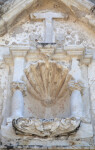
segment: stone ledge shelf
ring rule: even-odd
[[[64,46],[64,49],[69,56],[79,56],[79,57],[83,55],[85,51],[85,49],[82,45],[78,46],[74,45],[70,45],[68,46]]]
[[[81,63],[81,64],[85,63],[83,64],[88,65],[91,63],[93,57],[91,53],[85,54],[85,47],[84,49],[83,45],[79,45],[79,46],[74,45],[64,46],[63,50],[62,48],[61,51],[56,48],[56,44],[48,43],[49,44],[44,43],[46,44],[43,48],[43,44],[42,46],[43,42],[42,44],[38,44],[37,48],[35,52],[33,51],[32,53],[32,50],[30,50],[26,58],[26,59],[31,61],[31,59],[35,61],[41,60],[43,59],[40,54],[42,53],[48,56],[52,56],[51,57],[52,60],[61,61],[66,61],[64,60],[68,61],[66,60],[71,61],[73,57],[74,58],[78,59]]]

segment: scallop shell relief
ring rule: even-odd
[[[71,77],[69,74],[69,69],[66,65],[62,65],[62,64],[51,61],[47,62],[43,61],[38,61],[40,62],[32,63],[25,69],[25,73],[27,80],[27,88],[31,95],[33,97],[37,100],[41,101],[41,102],[43,105],[48,107],[52,105],[61,99],[63,99],[68,89],[68,82],[70,81]]]

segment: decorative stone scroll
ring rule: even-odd
[[[44,119],[26,118],[19,118],[16,120],[14,119],[12,123],[13,126],[16,132],[16,134],[21,135],[33,136],[42,137],[42,138],[45,137],[55,137],[59,136],[68,135],[74,132],[79,128],[80,124],[80,120],[79,120],[75,118],[59,119],[52,119],[48,120]]]
[[[71,80],[69,83],[69,87],[71,92],[74,92],[72,91],[77,90],[81,92],[82,95],[83,93],[83,91],[84,87],[82,82],[81,81],[79,82],[75,82],[75,80]]]

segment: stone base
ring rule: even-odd
[[[90,149],[93,145],[93,139],[92,141],[93,136],[92,125],[90,124],[86,124],[82,123],[82,124],[78,131],[72,135],[70,136],[65,136],[61,137],[44,139],[31,137],[32,136],[20,136],[16,135],[14,129],[13,131],[12,123],[7,124],[9,125],[3,126],[1,128],[2,144],[0,147],[0,149],[2,148],[6,149],[10,148],[11,149],[16,148],[25,149],[29,148],[28,149],[36,150],[34,149],[44,150],[51,149],[49,150],[66,149]],[[83,129],[85,130],[84,132]],[[85,132],[85,134],[83,133]],[[85,137],[83,136],[85,135]],[[94,150],[94,147],[93,148]]]
[[[19,144],[17,144],[21,141],[18,142],[18,140],[16,145],[11,144],[7,144],[7,143],[3,145],[0,146],[0,149],[5,149],[3,150],[8,149],[17,149],[15,150],[20,149],[22,149],[27,150],[25,149],[40,150],[57,150],[72,149],[95,149],[95,146],[92,146],[87,143],[88,142],[82,141],[74,141],[74,143],[73,145],[73,141],[69,141],[65,140],[61,141],[63,140],[46,141],[31,140],[29,141],[27,140],[26,142],[24,139],[23,143]]]
[[[22,145],[15,147],[11,145],[9,146],[4,146],[2,147],[1,145],[0,149],[5,150],[9,150],[7,149],[13,150],[11,149],[18,150],[23,150],[21,149],[26,150],[26,149],[37,150],[64,150],[69,149],[67,150],[74,149],[74,150],[76,149],[80,150],[79,149],[83,150],[84,149],[89,150],[93,150],[91,149],[95,150],[95,146],[91,147],[93,146],[89,147],[91,146],[75,146],[77,145],[67,147],[65,146],[51,146],[53,147],[42,146],[38,145],[40,146],[31,145],[23,146]]]

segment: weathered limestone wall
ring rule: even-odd
[[[94,40],[95,36],[92,31],[87,28],[81,23],[76,21],[75,19],[71,18],[70,20],[66,21],[54,21],[54,32],[57,44],[59,45],[57,46],[72,45],[78,45],[82,44],[86,49],[87,47],[87,52],[88,52],[94,49],[95,45],[95,44]],[[30,44],[32,47],[35,46],[36,42],[42,42],[44,37],[44,23],[42,21],[36,22],[32,21],[32,22],[28,20],[24,20],[24,21],[18,24],[18,26],[13,28],[11,31],[4,36],[2,37],[0,37],[0,42],[2,46],[5,45],[11,45],[26,44],[26,45]],[[22,23],[24,22],[27,22],[23,24]]]
[[[52,1],[52,2],[45,0],[43,3],[43,0],[38,1],[32,5],[33,0],[30,1],[24,4],[23,9],[27,6],[26,11],[18,16],[16,20],[8,19],[6,25],[7,29],[7,33],[0,37],[0,127],[1,125],[0,132],[1,134],[0,139],[3,144],[0,145],[1,147],[5,148],[10,145],[16,148],[20,147],[29,148],[29,147],[34,148],[36,144],[38,149],[42,148],[47,149],[47,148],[52,149],[55,145],[55,149],[67,147],[72,149],[76,148],[95,148],[95,83],[95,35],[93,21],[94,23],[94,13],[90,10],[94,4],[88,1],[85,5],[83,0],[82,2],[77,0],[71,4],[70,0],[68,4],[66,0],[58,1]],[[8,11],[8,9],[16,6],[19,10],[19,3],[23,3],[19,1],[10,0],[1,5],[3,5],[1,14]],[[49,13],[56,16],[46,18]],[[29,3],[32,6],[27,10]],[[52,34],[48,31],[49,27]],[[90,17],[90,21],[86,20]],[[22,116],[24,118],[17,119]],[[10,23],[14,20],[13,24]],[[7,6],[5,10],[3,9]],[[43,13],[45,14],[43,18]],[[57,88],[57,92],[55,92]],[[15,119],[13,123],[13,119]],[[4,146],[6,142],[6,146]]]
[[[77,45],[77,46],[81,44],[86,48],[86,53],[93,52],[93,54],[94,54],[93,50],[95,46],[94,37],[95,37],[92,31],[87,29],[83,24],[75,22],[75,19],[72,18],[67,21],[54,21],[54,29],[55,37],[58,49],[59,48],[64,48],[64,45]],[[35,47],[37,42],[42,42],[44,37],[44,24],[42,21],[36,22],[28,20],[24,20],[24,21],[18,24],[18,26],[13,28],[11,31],[2,37],[0,38],[0,42],[2,46],[1,48],[3,48],[12,45],[22,45],[22,44],[26,45],[30,44],[32,50]],[[29,103],[31,98],[27,97],[25,101],[25,116],[31,116],[32,111],[34,110],[34,115],[40,114],[39,115],[37,115],[41,117],[42,112],[45,112],[45,108],[40,106],[39,102],[34,101],[36,100],[31,101],[31,103],[32,107],[28,108]],[[89,106],[89,94],[87,94],[89,90],[88,90],[88,86],[90,86],[86,83],[88,82],[87,73],[87,68],[84,64],[84,66],[82,66],[83,76],[85,80],[85,85],[87,88],[86,90],[85,88],[85,92],[83,96],[84,102],[83,100],[84,104],[84,107],[88,106]],[[62,115],[64,111],[62,103],[61,104],[61,110],[59,106],[59,110],[55,108],[58,106],[58,103],[54,108],[51,108],[53,113],[55,112],[55,115],[53,116],[58,116],[58,112],[60,112],[62,117]],[[85,112],[86,116],[90,116],[89,110],[88,107],[87,107]],[[41,108],[40,107],[39,111],[33,106],[36,106],[37,108],[38,104]],[[7,54],[5,50],[3,50],[3,53]],[[70,112],[68,110],[67,117]],[[85,104],[87,104],[87,98],[88,100],[88,105],[86,105]],[[69,108],[69,103],[67,105]],[[23,22],[26,22],[26,23],[23,24]],[[36,105],[32,105],[32,103],[34,104]],[[65,105],[65,109],[67,109]],[[55,109],[56,111],[56,112],[54,111]],[[51,115],[49,114],[48,114],[49,116]],[[44,115],[42,116],[43,118],[44,116]],[[86,102],[85,101],[86,99]]]

